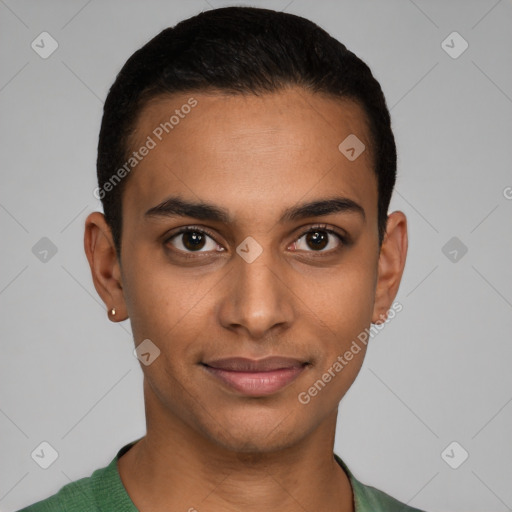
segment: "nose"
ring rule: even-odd
[[[274,335],[278,331],[289,328],[293,321],[294,311],[292,300],[293,296],[289,285],[286,281],[286,272],[283,268],[284,262],[279,262],[270,254],[271,250],[265,250],[256,260],[249,262],[238,256],[234,263],[235,267],[230,273],[229,284],[226,288],[218,311],[219,320],[223,327],[233,331],[240,331],[240,337],[258,340]]]

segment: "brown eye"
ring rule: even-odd
[[[165,241],[166,244],[170,244],[179,251],[186,252],[198,252],[219,251],[220,247],[213,238],[204,231],[200,229],[192,227],[186,227],[173,235]]]
[[[323,227],[312,227],[301,236],[294,244],[294,250],[304,250],[307,252],[329,252],[337,249],[344,245],[345,240],[343,236],[330,229],[327,229]]]
[[[320,250],[325,248],[328,244],[329,240],[328,239],[329,235],[322,231],[309,232],[306,236],[306,243],[310,247],[316,250]]]
[[[182,242],[185,248],[192,251],[199,250],[203,248],[205,244],[205,235],[201,233],[195,232],[186,232],[182,234]]]

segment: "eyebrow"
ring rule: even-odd
[[[194,202],[186,200],[176,196],[171,196],[145,212],[144,217],[147,218],[190,217],[207,221],[214,221],[226,224],[233,224],[233,219],[227,210],[215,205],[202,202]],[[365,222],[366,218],[365,211],[361,205],[351,199],[344,197],[332,197],[334,198],[321,199],[302,204],[285,209],[281,217],[278,222],[282,224],[311,217],[323,216],[341,212],[343,213],[358,214]]]

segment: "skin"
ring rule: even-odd
[[[389,215],[386,236],[379,251],[377,223],[377,179],[372,169],[371,146],[363,110],[354,102],[320,96],[296,87],[263,96],[198,93],[159,98],[146,106],[138,119],[133,148],[138,148],[160,123],[193,96],[199,103],[137,166],[126,183],[123,199],[122,263],[117,259],[110,230],[101,212],[91,213],[86,220],[84,243],[95,287],[109,311],[115,306],[114,322],[130,318],[136,345],[149,338],[162,352],[148,367],[143,364],[147,435],[119,459],[119,474],[132,500],[141,511],[185,510],[283,512],[301,510],[354,511],[353,494],[348,477],[332,457],[339,402],[357,377],[366,351],[365,347],[305,406],[296,398],[323,375],[370,323],[382,323],[398,291],[407,253],[406,216],[398,210]],[[271,396],[249,397],[227,388],[203,369],[201,361],[237,356],[258,359],[271,355],[295,357],[310,363],[299,377]],[[171,195],[226,208],[234,221],[229,224],[187,217],[145,218],[144,213]],[[279,224],[283,210],[302,203],[335,196],[348,197],[364,208],[365,218],[351,210]],[[168,240],[179,228],[192,225],[210,230],[199,255],[185,246],[187,234]],[[304,233],[317,223],[348,234],[348,244],[323,231],[329,243],[318,250]],[[367,148],[355,161],[349,161],[337,147],[350,134],[355,134]],[[235,250],[250,235],[264,250],[259,257],[249,264]]]

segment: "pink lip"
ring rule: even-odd
[[[272,394],[280,390],[297,378],[307,364],[296,359],[280,357],[271,357],[260,360],[254,360],[236,357],[207,362],[203,364],[206,370],[233,389],[250,396],[264,396]]]

